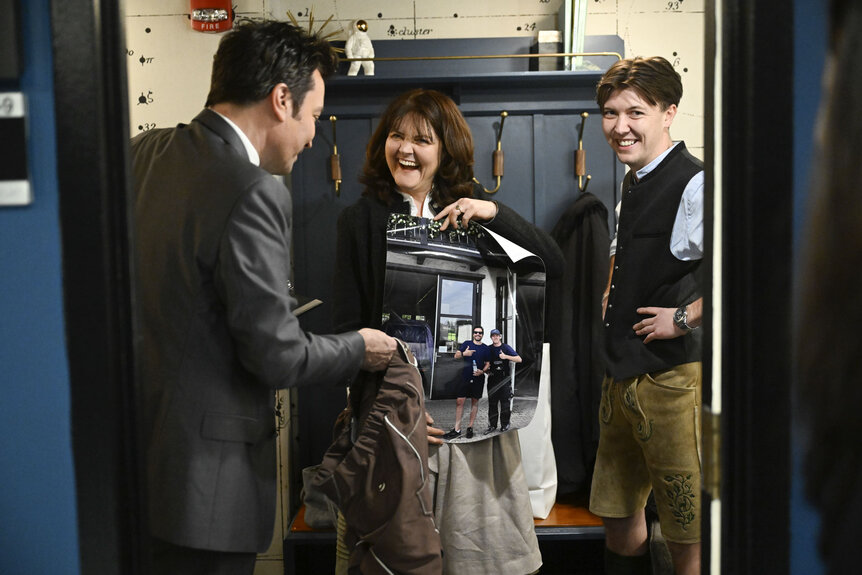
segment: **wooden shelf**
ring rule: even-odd
[[[530,71],[532,59],[522,57],[514,58],[402,61],[386,61],[375,63],[375,76],[346,76],[347,63],[342,63],[339,73],[327,81],[325,115],[334,115],[343,118],[379,117],[384,105],[399,93],[418,87],[437,89],[452,97],[466,116],[498,115],[503,107],[511,114],[568,114],[596,108],[595,87],[603,72],[617,58],[610,56],[598,56],[588,60],[595,70]],[[526,55],[532,52],[534,39],[526,37],[511,38],[442,39],[434,40],[383,40],[374,42],[376,57],[444,57],[474,55]],[[622,52],[622,40],[616,36],[588,36],[585,41],[584,52]]]
[[[551,510],[547,518],[534,520],[537,536],[540,541],[546,540],[600,539],[604,537],[604,529],[602,520],[587,509],[558,501]]]
[[[546,519],[534,519],[536,534],[539,541],[586,540],[604,538],[604,529],[601,519],[584,508],[557,501]],[[303,504],[291,523],[284,541],[285,574],[296,573],[297,546],[318,545],[329,545],[334,546],[336,538],[335,528],[322,530],[310,528],[305,521],[305,507]]]

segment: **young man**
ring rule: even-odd
[[[274,389],[304,384],[346,381],[361,369],[384,369],[395,350],[395,340],[370,328],[335,336],[304,334],[290,308],[295,301],[289,293],[291,202],[289,191],[271,175],[289,173],[300,152],[311,145],[324,97],[323,78],[334,71],[335,59],[329,44],[284,22],[242,24],[223,38],[214,59],[207,107],[190,124],[147,132],[131,140],[134,183],[140,380],[144,406],[142,427],[146,444],[147,490],[154,573],[253,573],[256,553],[265,550],[271,541],[276,507],[276,469]]]
[[[466,434],[467,438],[473,438],[473,426],[478,410],[479,401],[482,396],[485,380],[485,373],[490,369],[486,353],[487,346],[482,341],[484,330],[481,326],[475,326],[472,333],[472,340],[464,341],[453,357],[457,359],[464,358],[464,367],[462,373],[462,385],[459,389],[456,401],[456,412],[454,428],[444,435],[443,439],[449,440],[461,437],[461,421],[463,413],[464,404],[467,397],[471,397],[471,408],[468,428]]]
[[[682,94],[681,78],[664,58],[622,60],[613,65],[598,84],[597,95],[605,137],[619,159],[630,168],[623,181],[617,232],[611,247],[610,277],[603,301],[606,370],[600,409],[600,439],[591,495],[590,510],[604,519],[606,534],[606,574],[650,573],[644,506],[651,490],[655,495],[662,533],[667,541],[677,575],[700,573],[700,501],[699,421],[701,374],[699,331],[702,303],[699,269],[703,253],[703,172],[701,162],[689,154],[683,142],[673,143],[669,132]]]
[[[522,359],[512,347],[502,342],[502,333],[494,328],[490,333],[492,345],[487,347],[487,354],[490,365],[490,372],[488,380],[488,391],[489,401],[488,405],[489,421],[489,427],[485,432],[485,436],[496,430],[499,414],[500,431],[504,432],[509,429],[511,412],[511,404],[514,390],[512,384],[510,362],[521,363]]]

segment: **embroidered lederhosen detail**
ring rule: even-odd
[[[672,476],[665,476],[664,481],[667,487],[666,492],[670,507],[675,520],[683,529],[687,531],[689,525],[695,520],[694,505],[695,497],[693,489],[692,475],[677,474]]]
[[[637,390],[638,380],[636,379],[622,390],[622,396],[623,404],[626,408],[636,419],[635,430],[640,440],[644,442],[649,441],[653,433],[653,421],[647,418],[640,406],[637,400]]]

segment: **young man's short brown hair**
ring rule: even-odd
[[[682,85],[680,76],[669,62],[664,57],[654,57],[646,58],[636,57],[636,58],[620,60],[611,66],[598,83],[596,100],[601,110],[614,91],[629,88],[633,89],[645,100],[652,105],[659,105],[663,111],[671,105],[678,105],[682,95]]]

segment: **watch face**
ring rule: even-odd
[[[673,317],[673,321],[676,326],[682,329],[687,331],[689,329],[686,323],[687,317],[685,307],[679,307],[675,312]]]

